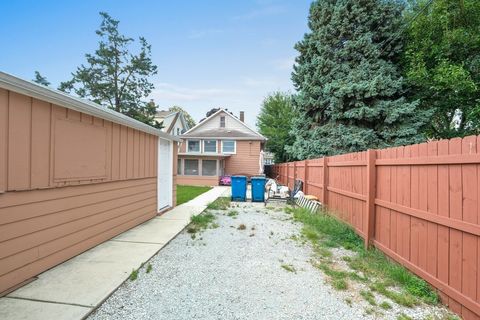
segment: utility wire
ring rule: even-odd
[[[429,0],[423,7],[404,25],[407,26],[408,26],[416,20],[420,15],[424,13],[427,8],[435,1],[433,0]],[[400,33],[398,33],[392,38],[391,38],[385,42],[382,46],[383,46],[382,50],[381,50],[379,55],[381,56],[384,52],[386,49],[387,45],[391,43],[395,40],[400,36]]]

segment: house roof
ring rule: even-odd
[[[61,91],[31,82],[0,71],[0,88],[26,95],[51,103],[73,110],[97,117],[136,129],[140,131],[155,135],[168,140],[181,141],[178,137],[173,136],[153,127],[110,109],[88,100],[82,99],[68,94]]]
[[[207,118],[188,130],[182,137],[191,138],[201,138],[205,137],[212,138],[235,138],[241,140],[267,140],[267,138],[251,128],[246,124],[237,118],[229,112],[223,109],[219,109],[219,110],[211,115]],[[242,125],[247,129],[247,132],[225,128],[220,128],[203,131],[200,133],[195,133],[195,129],[199,128],[207,123],[217,115],[222,112]]]

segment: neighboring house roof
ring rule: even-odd
[[[175,137],[153,127],[96,103],[70,95],[61,91],[28,81],[0,71],[0,88],[26,95],[54,104],[70,109],[97,117],[136,129],[140,131],[155,135],[168,140],[181,141],[178,137]]]
[[[251,128],[246,124],[237,118],[228,111],[220,109],[208,117],[186,132],[182,137],[187,138],[202,138],[206,137],[211,138],[234,138],[240,140],[267,140],[267,138],[262,135]],[[227,127],[225,128],[219,128],[204,130],[197,130],[208,123],[218,115],[223,112],[228,117],[242,125],[245,130],[241,130],[231,129]]]
[[[155,120],[162,123],[163,125],[162,131],[169,133],[171,133],[172,129],[174,128],[175,124],[178,120],[181,121],[183,127],[187,130],[189,129],[188,125],[186,121],[182,112],[178,111],[177,112],[167,111],[161,110],[163,111],[158,111],[155,117]]]

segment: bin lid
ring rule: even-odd
[[[266,180],[266,177],[260,176],[255,176],[250,178],[253,180],[255,179],[256,181],[257,179],[260,180]]]

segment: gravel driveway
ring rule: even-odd
[[[283,212],[265,208],[257,204],[241,204],[236,217],[227,216],[229,211],[209,211],[215,213],[218,227],[205,230],[194,239],[185,230],[150,260],[152,271],[146,274],[146,265],[140,270],[137,281],[128,281],[117,290],[89,319],[334,319],[364,319],[362,309],[350,307],[325,281],[324,276],[310,264],[311,250],[308,246],[303,246],[289,237],[299,233],[301,225],[292,222],[290,216]],[[243,230],[237,229],[242,223],[247,227]]]

